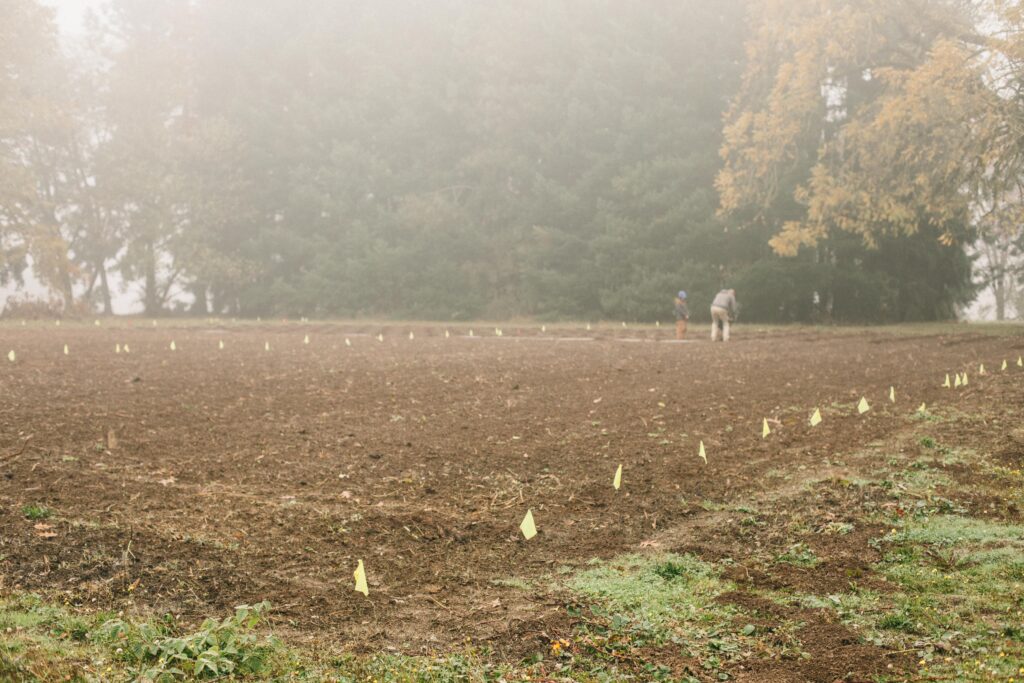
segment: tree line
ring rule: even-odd
[[[1004,313],[1019,285],[1024,17],[1019,3],[1002,0],[657,0],[637,4],[608,0],[309,0],[300,6],[284,0],[109,0],[73,52],[59,42],[51,13],[33,0],[0,0],[0,283],[20,283],[29,266],[65,310],[111,309],[113,273],[136,292],[148,315],[165,313],[186,299],[195,314],[457,318],[516,316],[648,320],[669,317],[673,293],[686,288],[698,318],[720,286],[736,287],[748,320],[882,322],[949,318],[988,286]]]

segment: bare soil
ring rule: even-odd
[[[906,656],[864,644],[823,612],[760,602],[752,589],[787,587],[824,595],[855,582],[884,590],[884,580],[871,574],[871,538],[885,531],[859,526],[851,536],[819,537],[814,568],[782,564],[744,566],[748,553],[785,550],[788,524],[840,523],[861,492],[842,483],[849,473],[832,461],[896,436],[920,402],[1019,412],[1022,400],[1014,372],[998,373],[998,363],[1024,349],[1021,338],[973,335],[901,337],[890,333],[737,330],[732,342],[653,343],[672,334],[666,329],[558,330],[567,342],[528,328],[445,339],[443,327],[304,324],[146,327],[141,321],[108,321],[103,327],[0,327],[0,351],[17,348],[18,360],[0,365],[0,590],[32,590],[95,608],[175,613],[187,621],[222,613],[237,604],[271,600],[279,626],[295,641],[352,651],[440,652],[469,642],[487,645],[509,660],[537,651],[573,628],[561,590],[523,591],[504,582],[546,576],[556,569],[651,547],[735,562],[728,575],[741,589],[722,598],[773,618],[799,618],[806,660],[760,660],[736,675],[750,681],[861,680],[908,665]],[[706,502],[734,506],[758,500],[761,524],[748,528]],[[995,457],[1020,468],[1021,443],[991,434]],[[53,509],[52,531],[42,534],[21,510],[32,503]],[[352,592],[352,572],[359,558],[366,562],[370,597]],[[969,370],[972,385],[958,393],[939,386],[945,374]],[[529,507],[537,520],[539,537],[524,542],[517,526]],[[826,422],[811,430],[806,419],[819,406]],[[623,488],[614,492],[611,475],[624,465]],[[873,408],[861,417],[853,407],[863,395]],[[707,446],[708,464],[696,457],[699,439]],[[762,440],[762,418],[768,418],[774,433]],[[130,345],[131,353],[114,354],[115,343]],[[977,501],[982,511],[999,501]],[[991,374],[976,376],[982,361]]]

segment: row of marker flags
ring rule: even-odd
[[[361,558],[353,575],[355,584],[353,589],[367,597],[369,593],[365,566]],[[525,539],[529,540],[537,535],[537,527],[532,513],[532,509],[528,509],[519,527]],[[969,386],[968,372],[955,373],[953,381],[947,373],[941,387],[946,388]],[[617,491],[621,488],[623,465],[619,463],[613,478],[613,488]],[[815,408],[809,420],[810,427],[815,427],[822,423],[823,419],[819,408]],[[870,411],[870,405],[865,397],[861,397],[857,407],[858,413],[863,414]],[[762,422],[762,438],[767,438],[772,432],[766,416]],[[701,439],[699,443],[698,456],[707,464],[707,455],[704,443]],[[115,345],[115,353],[131,353],[128,343]],[[895,388],[891,386],[888,397],[890,402],[896,403]],[[8,357],[9,362],[15,362],[17,358],[15,350],[9,350]],[[1024,367],[1024,357],[1019,356],[1015,364],[1019,367]],[[977,372],[981,376],[988,375],[983,363]],[[172,340],[168,346],[171,351],[177,351],[176,342]],[[1004,359],[1001,365],[1001,370],[1006,372],[1009,363]],[[303,337],[303,345],[310,345],[310,338],[308,334]],[[223,340],[218,340],[218,350],[225,350],[225,345]],[[926,411],[926,406],[923,402],[917,411],[922,413]],[[69,348],[66,343],[63,348],[64,355],[69,355]],[[268,340],[264,345],[265,351],[272,351]],[[495,328],[495,336],[502,336],[501,328]],[[380,342],[384,342],[383,334],[378,334],[376,338]],[[352,346],[351,341],[347,336],[344,341],[347,346]],[[415,340],[414,333],[410,330],[408,339]],[[450,331],[445,329],[445,339],[450,338]],[[467,336],[474,337],[474,331],[470,329]]]

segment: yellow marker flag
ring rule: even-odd
[[[123,348],[123,349],[126,354],[130,353],[130,349],[128,344],[126,343]]]
[[[946,373],[944,382],[941,386],[945,388],[949,388],[951,387],[950,378],[948,374],[949,373]]]
[[[359,560],[357,567],[353,574],[355,583],[354,590],[361,593],[365,596],[368,596],[368,588],[365,569],[362,560]]]
[[[271,349],[269,342],[270,341],[266,341],[265,344],[265,351],[268,351],[268,353]]]
[[[526,514],[520,525],[520,528],[526,540],[530,540],[537,535],[537,531],[532,513],[532,510],[528,509]]]
[[[1022,367],[1024,367],[1024,359],[1020,355],[1017,360],[1017,366]]]
[[[587,331],[591,331],[591,324],[589,323],[587,323],[586,328]]]
[[[121,352],[121,348],[120,344],[116,344],[115,347],[115,352],[116,354],[120,354]]]
[[[986,370],[985,369],[984,364],[980,364],[979,369],[979,376],[983,376],[987,374]]]
[[[219,340],[218,344],[218,348],[219,350],[223,350],[225,347],[224,342],[221,340]]]
[[[927,412],[926,404],[923,402],[918,409],[918,412],[923,414]]]
[[[12,363],[16,361],[16,354],[14,350],[11,350],[8,355],[8,360]]]
[[[100,326],[101,323],[100,322],[97,318],[95,321],[94,319],[94,325],[96,326]]]
[[[858,405],[858,413],[863,414],[870,410],[870,407],[866,399],[867,398],[862,397]]]
[[[621,486],[622,470],[622,464],[619,464],[614,476],[613,482],[613,486],[615,490],[619,490]]]
[[[955,378],[954,387],[958,388],[962,385],[961,378],[959,373],[958,372],[955,376]]]
[[[889,398],[890,402],[895,403],[895,394],[894,387],[892,386],[890,387]]]
[[[383,342],[383,337],[382,333],[379,333],[377,337],[377,339],[379,342]]]
[[[660,320],[656,320],[656,327],[660,328]]]
[[[65,356],[69,355],[69,348],[67,344],[65,344],[63,348],[63,352]]]
[[[470,337],[474,337],[474,333],[472,329],[470,329],[468,333],[469,338]]]
[[[822,422],[822,417],[820,411],[820,409],[816,408],[810,419],[810,424],[813,428]]]
[[[1003,371],[1007,370],[1007,363],[1006,359],[1003,359],[1001,367],[1002,372]]]
[[[55,325],[59,327],[61,325],[61,321],[58,319],[57,321],[56,319]]]
[[[707,464],[707,459],[705,447],[702,439],[699,444],[699,451],[698,455],[702,458],[705,464]]]
[[[172,340],[170,343],[169,347],[171,351],[176,351],[177,347],[176,348],[176,343]]]
[[[542,333],[545,333],[546,331],[546,325],[542,325],[541,330]]]
[[[771,432],[766,418],[763,418],[762,438],[766,438]]]
[[[347,347],[351,347],[351,343],[350,339],[346,337],[345,340],[345,344]]]
[[[303,344],[307,345],[310,343],[310,339],[308,334],[304,336]]]
[[[409,338],[410,340],[414,340],[414,333],[415,332],[411,331],[409,333]]]
[[[497,328],[496,327],[495,332],[496,336],[500,337],[503,336],[503,333],[501,329]]]
[[[625,328],[627,327],[626,321],[625,323],[623,320],[622,325],[622,327]]]
[[[449,330],[446,329],[445,332],[445,337],[446,339],[450,338],[450,334]]]
[[[967,386],[969,382],[967,372],[964,372],[963,375],[962,384],[963,386]]]

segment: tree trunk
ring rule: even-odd
[[[104,315],[113,315],[112,302],[109,284],[105,265],[102,260],[98,265],[98,269],[100,280],[101,290],[101,294],[103,298],[103,309]]]
[[[157,289],[156,261],[152,243],[146,246],[146,261],[144,266],[145,272],[145,283],[144,302],[146,315],[151,316],[157,316],[160,312],[160,298]]]

